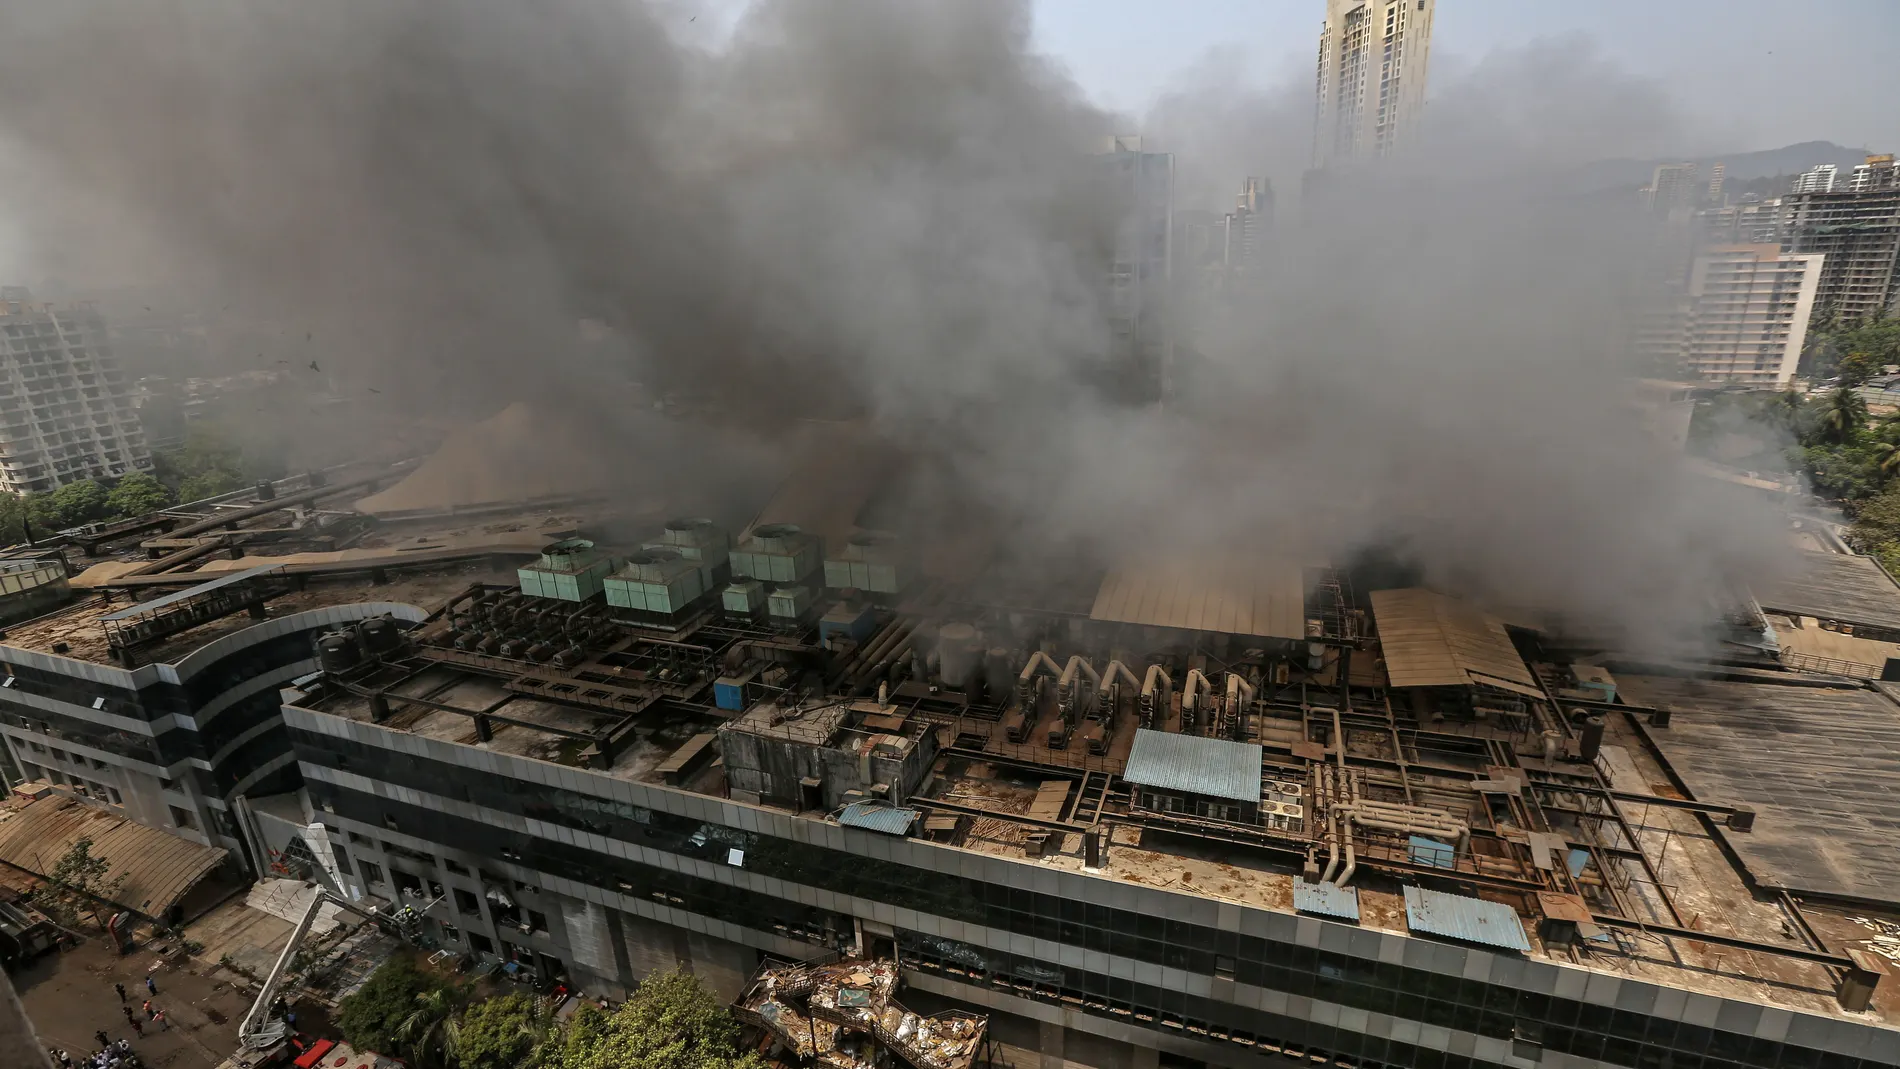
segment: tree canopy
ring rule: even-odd
[[[409,1025],[407,1039],[419,1038],[423,1031],[417,1025],[418,999],[423,996],[433,996],[451,986],[438,977],[419,968],[410,954],[398,954],[383,962],[358,991],[342,1000],[336,1019],[337,1026],[351,1046],[381,1052],[394,1052],[404,1047],[405,1024]]]
[[[156,511],[172,504],[171,494],[152,476],[142,472],[135,472],[122,478],[106,495],[106,504],[113,514],[120,517],[134,517]]]
[[[454,1046],[455,1064],[461,1069],[521,1069],[540,1046],[548,1033],[548,1018],[535,1000],[527,995],[515,993],[479,1002],[469,1007],[460,1019]]]
[[[646,1069],[763,1069],[763,1063],[754,1053],[739,1049],[740,1028],[728,1012],[691,974],[676,971],[649,976],[624,1005],[605,1020],[597,1040],[562,1044],[559,1062],[549,1062],[550,1069],[622,1069],[633,1065]]]

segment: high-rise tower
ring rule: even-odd
[[[1313,165],[1320,167],[1354,158],[1384,156],[1413,132],[1423,105],[1435,0],[1327,0],[1327,13],[1320,40],[1316,90],[1316,118]]]

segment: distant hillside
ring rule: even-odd
[[[1769,150],[1703,157],[1697,160],[1706,176],[1710,163],[1724,162],[1726,177],[1738,181],[1801,173],[1821,164],[1834,163],[1844,171],[1862,162],[1868,153],[1866,149],[1850,148],[1823,141],[1812,141]],[[1679,160],[1623,160],[1600,161],[1581,168],[1577,176],[1577,185],[1583,189],[1638,187],[1648,184],[1657,164]]]

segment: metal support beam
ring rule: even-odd
[[[1669,937],[1694,940],[1714,945],[1791,958],[1833,968],[1854,968],[1854,963],[1846,957],[1799,946],[1763,943],[1743,938],[1650,923],[1604,914],[1593,914],[1594,921],[1605,926]]]

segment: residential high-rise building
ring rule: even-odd
[[[1690,162],[1661,164],[1655,168],[1650,185],[1643,190],[1646,205],[1657,214],[1681,214],[1692,210],[1700,199],[1703,192],[1698,163]]]
[[[1837,167],[1833,164],[1822,164],[1800,175],[1792,183],[1791,192],[1798,193],[1821,192],[1833,192],[1837,178]]]
[[[1424,101],[1435,0],[1329,0],[1319,44],[1316,85],[1316,117],[1313,166],[1322,167],[1356,158],[1384,156],[1407,138],[1418,120]]]
[[[1721,206],[1724,202],[1725,164],[1721,162],[1717,162],[1712,165],[1706,196],[1706,200],[1712,205]]]
[[[1109,368],[1112,392],[1135,402],[1156,400],[1165,395],[1173,345],[1168,314],[1174,220],[1174,155],[1143,151],[1139,136],[1119,136],[1109,139],[1108,150],[1097,157],[1106,196],[1119,215],[1106,283],[1105,306],[1108,310],[1110,334]]]
[[[1826,255],[1815,308],[1844,323],[1858,322],[1892,311],[1900,297],[1900,174],[1891,155],[1869,156],[1866,164],[1856,168],[1849,189],[1818,189],[1793,193],[1783,198],[1784,250],[1794,253]]]
[[[1263,254],[1267,231],[1271,228],[1273,215],[1273,196],[1270,184],[1265,177],[1252,176],[1246,179],[1238,196],[1235,210],[1225,217],[1224,262],[1228,268],[1249,271],[1256,269]]]
[[[1713,245],[1696,258],[1690,277],[1687,323],[1681,335],[1681,369],[1701,379],[1761,385],[1786,385],[1795,375],[1823,271],[1824,256],[1783,254],[1775,244]]]
[[[1783,205],[1780,197],[1764,200],[1750,200],[1740,204],[1708,208],[1698,213],[1699,237],[1702,244],[1781,244],[1783,228]]]
[[[1865,162],[1856,166],[1849,177],[1848,192],[1873,192],[1892,188],[1900,182],[1900,168],[1896,167],[1895,156],[1891,153],[1866,156]]]
[[[150,469],[152,461],[134,406],[133,391],[113,358],[102,317],[89,303],[62,307],[36,301],[25,287],[0,287],[0,490],[16,493],[48,491],[68,483],[95,477],[115,477]]]

